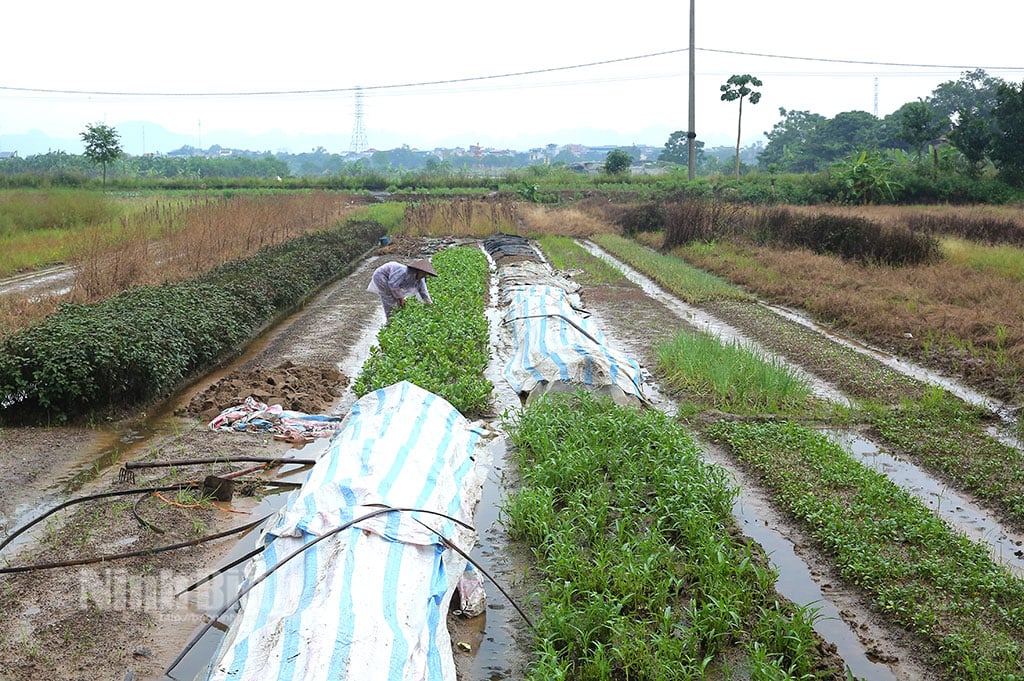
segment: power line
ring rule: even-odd
[[[353,93],[359,91],[373,91],[405,89],[493,80],[588,68],[632,61],[636,61],[689,52],[688,48],[684,48],[585,63],[471,77],[368,86],[290,90],[242,91],[234,92],[159,92],[97,91],[0,86],[0,91],[20,92],[42,94],[132,97],[253,97]],[[833,63],[925,69],[1008,71],[1024,71],[1024,67],[922,64],[809,57],[705,48],[694,48],[698,51],[743,56],[826,63]]]
[[[706,48],[695,48],[699,51],[746,56],[750,56],[829,63],[839,63],[878,66],[892,66],[927,69],[966,70],[1018,71],[1024,69],[1021,65],[1016,67],[994,66],[920,64],[874,61],[852,60],[793,56],[751,52],[736,51]]]

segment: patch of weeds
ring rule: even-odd
[[[739,288],[716,276],[691,266],[679,259],[659,253],[642,246],[631,240],[614,234],[595,234],[592,238],[597,244],[631,266],[644,273],[660,285],[681,299],[692,304],[705,303],[712,300],[750,300],[750,296]]]
[[[602,259],[593,255],[577,244],[575,240],[569,237],[553,235],[538,235],[536,239],[552,267],[557,271],[577,273],[574,277],[581,285],[612,285],[628,283],[625,276],[617,269]]]
[[[658,367],[670,387],[684,391],[709,407],[738,414],[798,414],[807,412],[811,403],[812,392],[808,381],[780,361],[769,358],[762,353],[742,346],[738,342],[724,343],[707,333],[684,331],[657,346]]]

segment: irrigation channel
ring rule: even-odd
[[[418,252],[372,254],[352,274],[332,284],[305,307],[254,342],[239,359],[182,391],[163,411],[99,439],[100,446],[82,450],[76,464],[63,470],[47,490],[25,490],[36,502],[22,504],[3,522],[8,529],[74,495],[82,495],[109,487],[120,465],[137,457],[162,436],[186,427],[174,409],[233,371],[260,364],[333,364],[347,377],[356,377],[384,321],[377,298],[364,290],[372,268],[388,259],[419,258],[450,243],[424,243]],[[834,646],[854,677],[876,680],[929,678],[926,666],[902,643],[903,639],[852,594],[837,586],[839,579],[804,549],[810,542],[769,502],[770,497],[728,456],[707,445],[706,459],[730,472],[740,491],[732,512],[740,529],[762,547],[779,575],[776,586],[780,594],[797,603],[816,607],[821,615],[814,625],[819,635]],[[653,342],[667,319],[755,347],[744,332],[680,301],[590,242],[579,241],[582,247],[618,268],[636,288],[624,297],[605,291],[587,291],[589,312],[612,346],[650,366]],[[1024,538],[1001,525],[979,502],[951,489],[924,471],[891,456],[857,433],[837,431],[829,433],[864,463],[886,474],[892,481],[917,496],[949,524],[988,548],[993,559],[1024,576]],[[503,594],[488,582],[486,615],[461,623],[452,636],[461,681],[516,680],[525,676],[530,634]],[[223,573],[207,587],[171,603],[141,656],[135,650],[133,679],[167,678],[157,671],[178,654],[203,622],[239,587],[241,566]],[[500,526],[499,511],[509,483],[509,461],[504,438],[499,435],[490,444],[492,463],[475,519],[480,540],[471,556],[500,583],[515,586],[524,574],[524,561]],[[173,670],[173,679],[193,679],[205,666],[223,635],[222,626],[210,629]],[[245,554],[253,544],[255,531],[205,552],[195,574],[206,574]],[[504,357],[494,350],[487,373],[494,386],[494,414],[517,409],[522,402],[502,376]],[[971,392],[949,380],[896,360],[888,364],[907,375],[970,397]],[[316,459],[327,446],[323,439],[296,446],[272,442],[276,455]],[[285,494],[275,494],[255,504],[238,500],[238,509],[256,518],[282,505]],[[645,394],[654,407],[673,414],[677,408],[645,371]],[[813,386],[818,397],[843,403],[848,401],[840,390],[796,367]],[[497,284],[494,280],[489,315],[493,343],[497,344],[499,319]],[[276,480],[301,482],[308,468],[292,466],[279,469]],[[347,389],[329,413],[345,414],[356,398]],[[25,611],[18,626],[40,629],[39,612]],[[29,534],[4,553],[10,562],[12,549],[23,548],[33,535]],[[212,440],[234,436],[209,431],[202,436]],[[977,395],[977,399],[999,412],[1000,408]],[[500,432],[500,417],[488,424]],[[111,670],[105,669],[94,676],[107,678]],[[536,248],[537,261],[545,262],[542,252]],[[793,319],[795,312],[777,311]]]

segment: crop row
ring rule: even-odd
[[[722,469],[703,462],[700,446],[679,422],[660,411],[624,407],[585,392],[547,395],[510,417],[506,426],[514,443],[521,484],[503,508],[509,533],[532,546],[541,578],[537,652],[530,679],[700,679],[704,678],[825,679],[846,678],[840,664],[827,662],[813,628],[816,612],[780,599],[773,588],[777,576],[756,547],[738,537],[730,512],[735,493]]]
[[[847,581],[865,591],[880,611],[930,644],[933,658],[954,679],[1015,679],[1024,673],[1024,582],[993,562],[985,550],[954,531],[915,498],[882,475],[855,461],[841,446],[813,428],[783,418],[829,417],[829,411],[815,407],[812,398],[780,389],[773,379],[757,380],[742,393],[696,388],[713,384],[724,366],[738,366],[737,347],[692,352],[694,332],[684,331],[658,346],[658,372],[668,386],[682,392],[699,406],[747,416],[742,422],[722,419],[700,428],[704,435],[728,447],[737,458],[750,466],[770,489],[777,503],[805,527]],[[918,390],[918,395],[890,405],[866,399],[845,413],[835,409],[831,418],[867,420],[885,440],[965,488],[988,492],[985,499],[1000,506],[1011,520],[1021,517],[1020,452],[981,432],[981,414],[940,390]],[[633,268],[649,271],[643,249],[617,249]],[[745,363],[768,363],[758,352],[750,351]],[[666,266],[665,256],[651,255],[659,267]],[[766,422],[749,419],[760,412]],[[675,267],[683,271],[689,267],[680,261]]]
[[[274,318],[294,308],[330,279],[345,274],[385,231],[374,221],[350,221],[333,230],[310,233],[280,245],[263,248],[255,256],[229,262],[189,281],[158,286],[138,286],[95,304],[67,304],[48,317],[5,337],[0,344],[0,420],[5,422],[64,421],[163,397],[193,374],[238,351]]]
[[[877,472],[858,463],[835,442],[815,430],[793,423],[738,423],[721,421],[707,430],[708,435],[728,445],[733,454],[757,470],[761,479],[771,488],[777,501],[806,526],[838,567],[843,577],[870,593],[878,609],[931,643],[938,662],[959,679],[1013,679],[1024,671],[1024,582],[993,562],[985,549],[955,532],[914,497]]]
[[[486,256],[478,248],[454,247],[440,252],[431,259],[438,276],[430,281],[432,305],[424,305],[415,300],[393,312],[390,320],[378,333],[377,341],[353,385],[354,393],[359,396],[405,379],[444,398],[468,418],[480,417],[489,408],[493,384],[482,375],[489,361],[489,330],[485,314],[489,277]]]

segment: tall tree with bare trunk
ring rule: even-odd
[[[731,76],[720,88],[722,101],[734,101],[739,100],[738,126],[735,161],[735,176],[739,178],[741,132],[742,120],[742,110],[743,100],[747,99],[751,104],[757,104],[762,94],[751,87],[761,87],[763,84],[761,80],[749,74]]]

